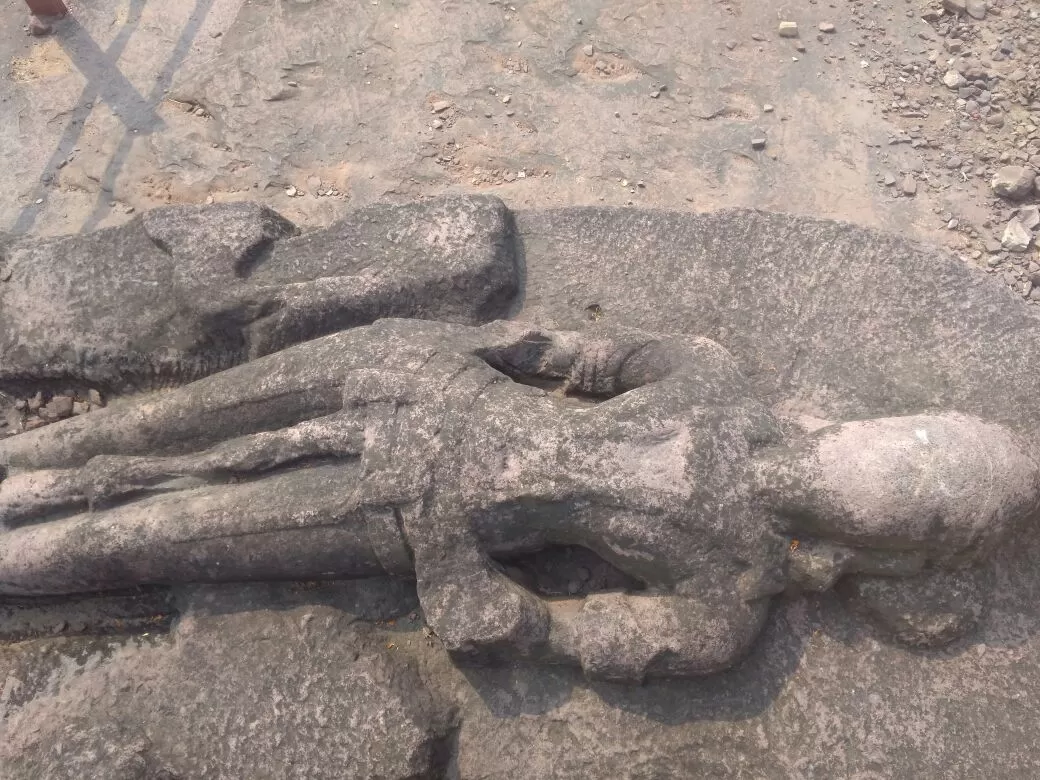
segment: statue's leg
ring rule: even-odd
[[[162,482],[178,477],[198,477],[205,480],[227,481],[228,477],[261,473],[314,458],[343,458],[360,456],[363,445],[363,428],[353,412],[342,412],[282,429],[237,437],[200,452],[177,456],[100,455],[93,458],[82,468],[37,470],[10,475],[0,486],[0,524],[12,526],[22,521],[40,520],[53,510],[92,506],[114,498],[155,488],[162,490]]]
[[[240,484],[212,486],[152,496],[105,511],[86,513],[50,522],[25,526],[0,534],[0,594],[60,594],[130,588],[147,584],[371,576],[386,573],[379,553],[370,540],[370,517],[357,507],[354,492],[360,469],[354,461],[291,471]]]
[[[280,428],[336,412],[342,408],[342,386],[355,361],[362,360],[366,341],[363,335],[348,333],[320,339],[222,372],[178,388],[114,403],[103,409],[0,440],[0,464],[10,468],[30,469],[79,467],[99,454],[148,454],[198,450],[235,436]]]

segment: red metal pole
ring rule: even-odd
[[[54,17],[60,17],[64,16],[68,13],[68,9],[62,0],[25,0],[32,14],[37,16]]]

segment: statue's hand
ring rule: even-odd
[[[542,599],[518,585],[504,575],[487,565],[464,574],[448,577],[419,577],[419,597],[428,623],[455,659],[462,662],[483,663],[491,659],[533,655],[548,638],[549,623],[548,610]]]

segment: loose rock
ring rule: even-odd
[[[751,141],[752,148],[756,150],[761,150],[765,148],[768,140],[764,137],[754,137]]]
[[[1016,213],[1017,218],[1027,230],[1033,230],[1040,226],[1040,206],[1034,205],[1023,207],[1018,209]]]
[[[818,26],[819,32],[828,33],[833,33],[837,30],[834,24],[829,22],[821,22]]]
[[[968,15],[977,20],[982,20],[986,18],[987,8],[985,2],[982,0],[966,0],[966,8]]]
[[[794,38],[798,37],[798,27],[796,22],[788,21],[783,21],[779,23],[778,32],[780,37],[789,38]]]
[[[996,254],[1001,252],[1003,248],[1001,242],[991,237],[984,240],[984,247],[987,253],[992,254]]]
[[[907,174],[904,178],[901,184],[901,189],[904,195],[912,197],[916,195],[918,187],[918,182],[912,175]]]
[[[1035,174],[1031,169],[1024,166],[1009,165],[1001,167],[994,176],[991,182],[992,191],[1000,197],[1015,200],[1021,200],[1029,196],[1034,187]]]
[[[963,87],[968,83],[966,78],[956,70],[948,70],[941,81],[950,89],[959,89]]]
[[[71,416],[73,412],[74,400],[71,396],[63,395],[57,395],[52,398],[51,401],[40,409],[40,417],[46,420],[59,420]]]
[[[1018,253],[1027,251],[1032,240],[1032,235],[1023,225],[1016,216],[1008,222],[1001,240],[1003,248],[1009,251]]]

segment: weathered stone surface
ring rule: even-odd
[[[1035,724],[1040,715],[1040,581],[1034,564],[1040,552],[1038,534],[1028,529],[997,551],[991,579],[976,590],[989,601],[974,634],[942,649],[909,649],[889,638],[907,627],[903,639],[948,638],[948,626],[969,626],[978,610],[968,590],[961,604],[940,598],[929,613],[897,609],[933,594],[958,594],[965,585],[952,577],[935,591],[927,578],[899,579],[915,589],[888,591],[870,608],[841,586],[841,599],[825,589],[847,552],[803,543],[788,558],[803,562],[797,586],[823,594],[778,599],[747,659],[734,669],[691,681],[650,681],[641,687],[585,682],[582,671],[531,665],[500,669],[458,668],[415,627],[380,642],[413,648],[426,682],[458,709],[459,726],[448,776],[529,778],[706,776],[771,778],[834,777],[1031,777],[1040,770]],[[842,224],[747,211],[683,215],[597,209],[520,213],[517,218],[527,280],[518,316],[553,328],[574,329],[592,318],[607,326],[624,323],[659,332],[709,335],[732,352],[749,379],[749,396],[784,414],[839,420],[956,409],[1017,430],[1036,443],[1035,389],[1040,383],[1040,368],[1026,357],[1040,351],[1036,317],[1020,299],[943,252],[923,248],[900,238]],[[193,695],[192,706],[220,710],[227,703],[185,675],[177,684]],[[138,666],[119,677],[119,659],[109,667],[114,683],[136,685]],[[73,663],[47,678],[61,687],[81,674]],[[9,671],[5,690],[15,690],[9,649],[0,653],[0,676]],[[91,665],[101,662],[105,653],[68,650]],[[112,741],[133,748],[132,730]],[[876,608],[895,604],[890,623]],[[263,618],[280,634],[282,627],[271,614]],[[68,734],[92,727],[78,720]],[[192,731],[181,738],[185,746],[197,741]]]
[[[517,219],[525,250],[527,277],[522,318],[565,328],[581,326],[594,305],[598,319],[666,333],[695,333],[713,339],[733,354],[752,384],[751,395],[781,409],[831,421],[953,408],[1034,436],[1040,431],[1033,387],[1040,385],[1040,367],[1020,357],[1040,350],[1037,315],[977,269],[969,268],[943,251],[922,246],[893,235],[838,222],[744,210],[692,215],[590,208],[519,212]],[[1003,333],[1000,339],[983,338],[986,333]]]
[[[493,198],[446,197],[415,205],[374,207],[358,211],[331,227],[295,237],[296,228],[272,211],[249,203],[159,209],[139,217],[126,225],[85,235],[46,240],[24,239],[8,247],[0,289],[0,387],[7,389],[42,383],[69,383],[121,390],[179,384],[306,339],[387,316],[407,316],[476,324],[504,313],[515,295],[517,279],[511,232],[505,207]]]
[[[864,612],[893,637],[907,645],[923,647],[934,647],[946,645],[972,631],[984,612],[985,598],[979,586],[979,574],[970,571],[933,572],[908,582],[888,577],[853,576],[843,582],[842,591],[853,609]]]
[[[444,777],[452,729],[450,708],[428,691],[414,664],[352,624],[359,616],[375,619],[393,616],[378,600],[399,603],[399,594],[365,594],[383,587],[377,582],[339,588],[335,598],[323,604],[279,597],[278,589],[248,591],[230,598],[218,590],[195,594],[173,637],[127,645],[84,669],[59,690],[46,691],[10,713],[0,728],[0,773],[7,780],[38,778],[228,778],[265,777],[407,779]]]
[[[1038,511],[1040,468],[1028,446],[1008,429],[952,412],[825,425],[811,434],[785,433],[778,420],[753,398],[732,357],[707,338],[661,336],[600,324],[581,332],[548,331],[520,323],[496,322],[480,328],[403,320],[384,321],[301,344],[154,397],[148,396],[0,441],[0,520],[9,528],[0,538],[0,595],[63,594],[173,583],[414,574],[426,619],[452,656],[479,665],[503,657],[579,664],[590,679],[640,684],[649,676],[699,676],[728,669],[745,654],[762,627],[770,597],[786,587],[787,553],[803,540],[842,549],[828,584],[847,574],[902,575],[979,563]],[[489,562],[563,543],[584,545],[646,588],[640,592],[600,594],[572,603],[546,602],[515,584]],[[595,407],[566,402],[531,383],[555,383],[565,395],[602,399]]]

